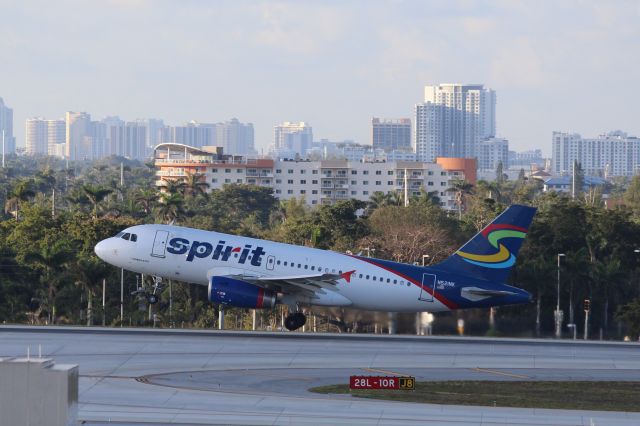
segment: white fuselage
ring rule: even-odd
[[[425,296],[420,285],[397,273],[350,255],[258,239],[168,225],[137,225],[122,231],[136,236],[135,241],[114,237],[102,241],[96,247],[97,255],[112,265],[136,272],[207,286],[211,276],[241,273],[247,275],[274,277],[301,276],[318,273],[345,274],[343,278],[338,280],[334,290],[315,300],[302,302],[316,305],[333,306],[349,306],[360,309],[399,312],[445,311],[449,309],[436,298]]]

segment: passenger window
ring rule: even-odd
[[[338,273],[341,274],[342,274],[342,270],[339,270]]]
[[[410,285],[410,282],[407,282],[407,287],[410,287],[411,283]]]
[[[131,239],[130,238],[130,235],[132,234],[128,233],[124,233],[124,236],[123,234],[122,239],[127,240]]]
[[[298,268],[301,268],[301,264],[298,264]]]
[[[311,266],[311,269],[312,271],[315,270],[315,266]]]
[[[369,275],[366,275],[366,278],[367,280],[371,278],[370,277]]]
[[[308,265],[304,265],[304,268],[305,270],[308,269]]]
[[[390,281],[392,280],[389,278],[387,278],[387,285],[389,282]]]
[[[280,265],[281,263],[281,262],[279,259],[277,262],[277,265]]]
[[[359,274],[359,278],[362,278],[364,276],[361,274]]]
[[[393,284],[397,284],[397,279],[394,279],[393,282]]]
[[[137,234],[131,234],[131,236],[130,241],[135,242],[137,241]]]
[[[288,264],[288,262],[286,261],[284,261],[284,266],[287,266]]]

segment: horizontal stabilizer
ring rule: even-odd
[[[498,290],[484,289],[476,287],[466,287],[461,289],[461,296],[471,301],[478,301],[492,297],[504,297],[511,296],[519,294],[518,293],[506,290]]]

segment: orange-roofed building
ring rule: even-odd
[[[462,172],[466,181],[474,185],[477,183],[477,159],[473,158],[464,158],[442,157],[437,157],[436,162],[439,165],[445,170]]]

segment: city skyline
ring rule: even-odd
[[[160,118],[173,125],[190,121],[215,122],[235,117],[254,124],[256,149],[266,151],[272,140],[273,126],[284,121],[310,121],[318,138],[369,143],[371,117],[411,117],[413,105],[421,101],[424,86],[449,82],[482,84],[497,91],[497,136],[507,138],[516,151],[541,148],[547,157],[551,154],[549,140],[554,129],[596,135],[620,128],[633,135],[639,134],[638,107],[633,101],[640,93],[634,74],[640,59],[632,54],[639,38],[640,5],[633,1],[605,4],[598,2],[540,2],[533,6],[525,2],[430,3],[407,1],[368,3],[359,1],[299,4],[295,2],[218,3],[123,1],[82,3],[69,0],[54,4],[10,1],[2,4],[0,51],[9,66],[0,69],[0,95],[14,111],[14,134],[20,147],[24,145],[26,119],[39,116],[55,120],[68,111],[87,111],[97,118],[118,115],[127,119]],[[95,32],[95,17],[100,17],[101,26],[119,31]],[[51,50],[52,41],[61,48]]]

